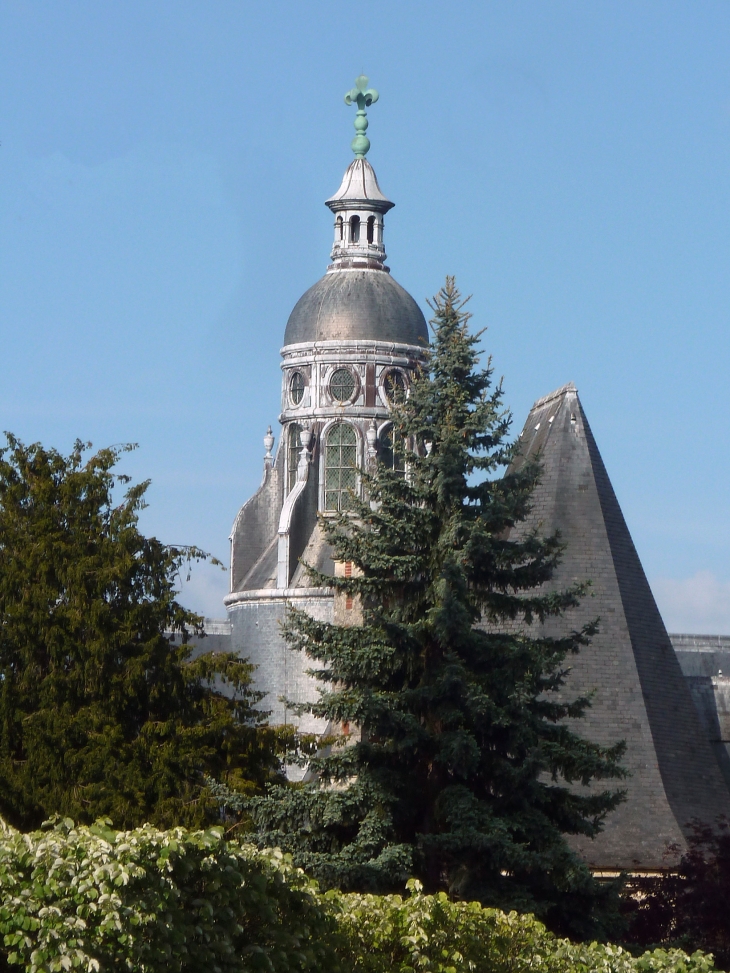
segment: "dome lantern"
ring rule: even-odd
[[[361,341],[388,342],[412,347],[419,356],[428,344],[428,328],[422,312],[415,301],[390,275],[383,240],[384,215],[395,205],[382,193],[374,169],[365,157],[371,143],[359,140],[367,127],[364,108],[378,100],[378,92],[367,87],[368,79],[362,74],[344,100],[348,105],[357,103],[356,129],[358,134],[351,144],[355,157],[346,170],[339,189],[325,203],[335,216],[334,241],[327,273],[301,297],[290,315],[285,332],[284,347],[330,341]]]
[[[331,255],[333,263],[329,270],[351,267],[368,267],[382,270],[386,256],[383,241],[383,216],[394,204],[386,198],[380,189],[374,170],[365,157],[371,145],[365,134],[368,124],[365,109],[379,100],[377,90],[368,88],[368,78],[362,74],[356,80],[354,88],[345,95],[346,105],[356,104],[358,109],[355,120],[356,135],[351,145],[355,158],[346,171],[339,189],[326,203],[335,215],[334,242]]]
[[[395,205],[381,192],[374,169],[365,158],[357,158],[348,166],[338,191],[325,203],[335,215],[334,240],[331,256],[333,262],[329,270],[353,267],[367,267],[371,269],[384,269],[386,254],[383,242],[384,214]]]

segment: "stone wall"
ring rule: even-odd
[[[275,724],[295,724],[306,733],[323,733],[327,723],[308,715],[298,716],[282,700],[313,701],[318,697],[315,682],[306,672],[312,662],[305,655],[290,650],[284,641],[282,630],[288,604],[307,612],[314,617],[326,621],[333,621],[333,597],[330,589],[310,588],[291,588],[287,589],[268,589],[231,595],[226,599],[231,625],[231,650],[247,658],[257,667],[254,677],[255,685],[268,693],[260,704],[261,708],[270,711],[270,723]]]

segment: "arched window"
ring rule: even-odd
[[[344,234],[343,221],[342,216],[337,216],[336,223],[336,235],[338,240],[342,242]]]
[[[401,476],[405,476],[406,470],[406,457],[405,445],[402,439],[394,436],[392,427],[389,427],[385,433],[381,436],[380,445],[379,462],[387,468],[392,470]]]
[[[354,428],[346,423],[336,423],[330,429],[327,435],[325,450],[325,480],[324,509],[328,511],[344,511],[352,508],[353,504],[352,492],[357,488],[357,457],[356,434]]]
[[[302,427],[296,423],[289,424],[288,435],[288,450],[287,454],[288,478],[288,491],[291,491],[297,480],[297,470],[302,447],[301,438]]]
[[[355,244],[359,243],[360,235],[360,216],[353,215],[350,219],[350,242]]]
[[[386,372],[383,381],[383,387],[387,401],[391,404],[402,402],[405,397],[407,388],[406,380],[402,371],[398,369],[391,369]]]
[[[367,240],[368,244],[372,244],[374,241],[374,234],[375,218],[374,216],[370,216],[367,221]]]

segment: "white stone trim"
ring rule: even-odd
[[[352,354],[360,354],[367,353],[388,356],[394,355],[409,360],[417,359],[422,361],[428,349],[420,345],[398,343],[373,339],[358,339],[354,340],[342,339],[310,342],[302,342],[290,344],[282,347],[279,352],[284,360],[281,367],[286,367],[287,359],[300,356],[315,357],[319,354],[331,353],[335,358],[347,358]]]
[[[297,501],[307,485],[309,474],[309,464],[308,462],[302,476],[298,478],[294,486],[285,498],[279,520],[278,533],[277,580],[277,588],[282,589],[287,587],[289,580],[289,547],[291,523],[294,510]]]
[[[334,597],[334,589],[327,587],[297,587],[295,588],[267,588],[233,592],[224,597],[223,602],[226,608],[235,610],[236,605],[254,602],[289,601],[295,601],[304,599],[321,598],[325,599]]]

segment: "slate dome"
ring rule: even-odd
[[[328,273],[309,289],[299,300],[291,313],[285,330],[284,345],[336,340],[374,340],[425,347],[428,343],[428,328],[423,314],[412,296],[384,270],[343,270]]]

